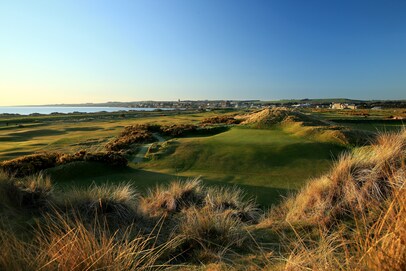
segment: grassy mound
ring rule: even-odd
[[[325,123],[317,119],[310,116],[304,114],[300,112],[285,108],[277,108],[267,109],[269,108],[250,114],[247,116],[241,116],[239,117],[245,120],[241,124],[245,125],[249,125],[258,128],[269,128],[275,125],[281,124],[284,122],[300,122],[304,125],[315,126],[325,126]]]
[[[42,170],[56,166],[59,154],[55,153],[40,153],[38,154],[34,154],[20,157],[12,160],[4,161],[0,163],[0,168],[6,172],[13,175],[20,176],[18,177],[27,176],[36,173]]]
[[[170,125],[166,125],[160,126],[160,128],[159,132],[163,135],[167,137],[176,137],[174,138],[193,136],[205,136],[214,135],[223,132],[227,130],[227,127],[219,126],[213,126],[203,125],[199,126],[191,124],[174,124]]]
[[[196,133],[198,127],[192,124],[171,124],[173,125],[168,125],[162,126],[161,125],[160,130],[163,135],[174,137],[180,137]]]
[[[366,145],[374,138],[375,133],[366,131],[354,130],[335,125],[334,123],[322,120],[317,118],[291,109],[283,108],[274,108],[272,109],[264,109],[261,111],[250,114],[247,116],[239,116],[244,120],[241,124],[256,128],[265,129],[275,127],[281,128],[285,131],[295,135],[313,139],[317,141],[337,143],[343,145]]]
[[[332,170],[329,174],[311,182],[294,200],[289,208],[289,212],[286,218],[290,221],[324,221],[343,216],[348,213],[362,212],[370,207],[369,205],[373,205],[383,201],[393,195],[395,190],[402,186],[404,181],[403,177],[406,169],[404,164],[406,151],[406,132],[399,134],[395,134],[381,135],[373,145],[354,150],[352,153],[344,155],[338,160]]]
[[[153,136],[159,134],[167,138],[175,138],[191,136],[201,136],[212,135],[226,131],[228,127],[212,126],[199,126],[192,124],[171,124],[167,125],[151,124],[139,124],[126,126],[119,136],[109,141],[105,146],[106,150],[117,152],[130,152],[134,144],[144,144],[153,142],[158,140]]]
[[[293,198],[287,200],[280,209],[286,213],[286,219],[295,231],[295,237],[289,240],[291,251],[287,259],[286,270],[404,270],[406,266],[406,221],[404,217],[406,213],[406,192],[405,188],[406,178],[406,131],[396,134],[387,134],[379,136],[373,145],[355,150],[351,153],[343,156],[338,160],[329,174],[313,181]],[[304,222],[313,232],[305,231],[300,227]]]

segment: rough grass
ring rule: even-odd
[[[286,270],[389,270],[405,270],[406,266],[406,250],[405,246],[406,238],[406,224],[405,215],[406,197],[405,190],[401,190],[390,200],[384,201],[373,207],[368,207],[369,214],[366,212],[359,216],[354,215],[352,224],[345,223],[341,221],[337,221],[338,225],[333,229],[320,228],[316,236],[310,237],[298,231],[295,237],[290,240],[291,253],[286,259]]]
[[[356,211],[361,212],[368,207],[369,204],[375,204],[385,200],[393,194],[393,190],[400,186],[399,178],[403,176],[405,169],[404,165],[406,141],[405,132],[398,134],[393,134],[381,135],[373,145],[361,149],[357,149],[351,153],[343,155],[336,163],[332,170],[328,175],[309,183],[307,187],[302,190],[294,200],[289,208],[289,212],[286,217],[290,221],[323,221],[328,222],[328,220],[343,216],[350,212]]]
[[[2,205],[6,208],[15,210],[20,209],[25,210],[38,211],[49,207],[53,196],[53,189],[50,178],[42,174],[34,175],[22,178],[13,177],[4,172],[0,172],[0,195],[1,197],[0,206]]]
[[[155,270],[160,268],[156,263],[165,250],[165,246],[173,245],[174,240],[162,246],[155,246],[151,237],[147,237],[139,235],[132,236],[130,230],[120,234],[116,233],[110,234],[108,230],[99,225],[95,225],[91,230],[79,220],[70,220],[62,216],[53,216],[46,219],[33,234],[32,240],[27,241],[16,238],[11,232],[0,231],[0,241],[2,245],[2,253],[0,253],[0,270],[74,270],[80,271],[85,270]]]
[[[84,222],[93,223],[95,218],[101,223],[107,222],[109,226],[116,228],[123,226],[127,226],[134,222],[142,219],[138,209],[138,203],[139,195],[130,184],[125,184],[111,185],[106,184],[102,185],[97,185],[93,184],[88,188],[74,188],[60,200],[56,204],[66,212],[74,216],[78,215]]]
[[[180,246],[182,252],[180,256],[188,258],[195,262],[220,261],[227,261],[226,256],[229,252],[241,247],[249,237],[245,230],[243,225],[240,220],[234,218],[223,212],[217,212],[207,208],[188,208],[184,213],[177,226],[179,228],[177,232],[182,238],[182,243]]]
[[[159,215],[176,212],[180,212],[182,209],[187,208],[193,206],[200,206],[203,204],[204,196],[204,189],[202,184],[199,179],[195,179],[190,181],[185,182],[179,181],[172,182],[167,186],[159,186],[154,189],[151,189],[146,197],[142,198],[141,206],[144,213],[149,213],[153,215]]]
[[[233,218],[234,220],[246,223],[257,223],[262,213],[256,204],[254,200],[248,198],[242,190],[235,187],[207,187],[203,185],[200,179],[192,179],[194,180],[172,182],[166,186],[159,186],[154,189],[150,190],[147,196],[141,198],[140,206],[144,213],[154,216],[159,216],[182,212],[190,208],[199,210],[204,209],[210,210],[215,213],[222,213]]]
[[[38,208],[36,215],[14,216],[12,220],[4,220],[0,228],[0,240],[3,247],[0,257],[0,270],[83,270],[129,270],[158,269],[183,263],[214,262],[230,261],[239,255],[238,250],[251,236],[247,228],[248,224],[257,223],[253,219],[260,215],[259,210],[252,207],[250,202],[243,203],[242,191],[235,189],[230,190],[207,188],[202,185],[198,178],[187,182],[174,182],[166,186],[158,187],[145,196],[140,196],[130,184],[93,186],[86,189],[71,189],[63,193],[59,191],[54,192],[47,208],[43,208],[38,204],[34,206],[19,206],[19,208]],[[38,222],[24,234],[20,235],[15,232],[14,226],[25,219],[33,219]],[[49,187],[50,183],[41,175],[24,185],[34,191],[43,186]],[[3,175],[4,182],[9,182],[8,175]],[[0,208],[0,217],[6,214]],[[0,204],[7,203],[2,197]],[[247,220],[238,214],[244,213]],[[246,249],[252,245],[248,243]]]
[[[404,220],[406,203],[405,185],[406,177],[405,163],[406,147],[406,130],[396,134],[385,134],[378,137],[375,144],[355,151],[340,158],[329,174],[313,181],[296,196],[285,202],[286,218],[295,232],[295,237],[288,241],[293,244],[290,255],[286,259],[286,270],[406,270],[406,220]],[[295,224],[304,222],[319,227],[317,234],[307,235],[297,228]]]
[[[206,194],[204,202],[207,207],[217,212],[222,212],[239,220],[246,223],[252,223],[257,224],[260,218],[261,218],[262,212],[258,207],[255,201],[247,196],[242,190],[237,187],[215,187],[213,188],[208,188]]]

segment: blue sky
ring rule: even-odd
[[[359,99],[406,99],[406,1],[402,0],[335,0],[226,1],[193,0],[141,1],[0,1],[0,105],[119,101],[197,99],[272,99],[345,97]]]

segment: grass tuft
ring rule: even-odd
[[[223,212],[217,212],[208,208],[199,209],[195,208],[190,208],[184,211],[183,215],[179,223],[177,234],[180,234],[183,240],[181,245],[182,257],[186,257],[195,261],[200,261],[204,262],[213,261],[223,261],[228,253],[234,251],[242,246],[249,236],[246,232],[243,226],[245,226],[239,220],[232,217]]]
[[[256,205],[254,200],[248,199],[245,193],[240,189],[236,187],[228,188],[230,187],[216,187],[214,188],[208,188],[206,194],[205,201],[205,205],[214,210],[218,212],[225,212],[235,218],[243,222],[257,224],[261,216],[261,211]]]
[[[67,194],[59,205],[63,205],[67,211],[80,216],[85,221],[92,222],[94,218],[102,219],[109,223],[109,225],[115,226],[128,225],[140,218],[137,205],[139,196],[133,187],[129,184],[107,185],[109,184],[99,185],[94,184],[87,189],[79,188],[73,189]]]
[[[286,220],[292,223],[302,223],[306,221],[311,225],[318,225],[319,229],[316,234],[307,234],[293,224],[289,224],[296,235],[288,241],[294,246],[290,246],[290,254],[286,259],[286,270],[406,270],[406,222],[404,218],[406,214],[406,168],[405,164],[406,148],[406,131],[400,133],[380,135],[373,145],[356,150],[350,154],[342,156],[328,175],[313,181],[296,196],[284,203],[287,213]]]
[[[7,208],[28,210],[35,211],[40,211],[49,207],[52,201],[53,189],[50,178],[41,173],[22,178],[16,178],[6,173],[2,172],[0,174],[0,196],[1,194],[0,204]]]
[[[379,204],[392,196],[398,187],[402,186],[404,181],[403,179],[406,169],[405,163],[406,141],[405,133],[389,134],[378,137],[377,142],[373,145],[357,149],[351,153],[343,155],[336,163],[329,174],[309,183],[293,200],[287,201],[290,205],[287,220],[291,222],[297,221],[322,222],[328,223],[333,221],[337,218],[348,216],[352,216],[354,212],[361,213],[367,211],[369,206]]]
[[[171,242],[161,246],[155,246],[153,238],[139,235],[133,236],[130,229],[121,234],[117,232],[110,234],[108,230],[99,225],[90,229],[79,220],[71,220],[60,213],[45,220],[34,233],[32,240],[27,241],[18,239],[8,232],[0,230],[0,240],[2,244],[2,253],[0,253],[0,270],[59,270],[63,271],[99,270],[155,270],[159,268],[158,260]]]
[[[167,186],[159,186],[154,189],[149,191],[148,195],[142,199],[141,204],[144,213],[148,213],[152,215],[159,215],[179,212],[184,209],[194,206],[202,206],[204,199],[204,188],[199,178],[186,181],[178,181],[172,182]]]

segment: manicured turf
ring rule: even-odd
[[[179,145],[174,153],[160,160],[144,163],[141,168],[174,175],[189,176],[201,176],[208,181],[242,185],[257,196],[259,201],[264,204],[278,200],[273,198],[279,194],[285,194],[302,186],[309,178],[318,176],[328,170],[334,157],[344,150],[344,147],[329,143],[314,142],[300,137],[296,137],[279,130],[265,130],[242,128],[234,128],[229,131],[210,137],[178,139]]]

